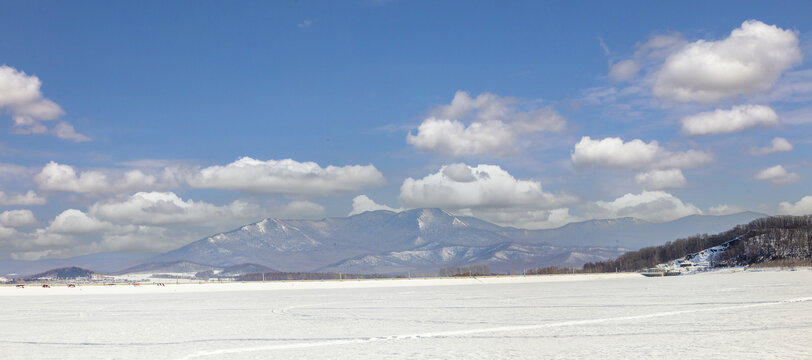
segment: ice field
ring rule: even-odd
[[[471,279],[387,280],[226,284],[188,284],[159,286],[94,286],[39,288],[0,287],[0,356],[4,359],[386,359],[627,359],[631,358],[812,359],[812,270],[791,271],[735,272],[727,271],[675,277],[647,278],[634,274],[604,275],[570,275]]]

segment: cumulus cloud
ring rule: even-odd
[[[726,215],[738,213],[745,211],[745,209],[738,206],[725,204],[718,204],[720,205],[709,207],[709,214],[714,215]]]
[[[376,203],[366,195],[360,195],[353,198],[352,205],[352,211],[347,215],[350,216],[359,214],[364,212],[382,210],[390,211],[395,212],[399,212],[405,210],[402,208],[394,208],[381,204]]]
[[[683,203],[681,200],[669,193],[661,191],[644,191],[639,194],[633,194],[629,193],[618,198],[610,202],[598,201],[591,205],[588,211],[592,218],[605,218],[632,217],[653,222],[665,222],[696,214],[702,214],[701,210],[692,204],[688,203]]]
[[[7,194],[0,190],[0,205],[5,206],[17,206],[19,205],[24,206],[41,205],[45,204],[48,200],[44,197],[40,196],[35,192],[30,190],[24,194]]]
[[[610,68],[609,77],[613,80],[618,82],[627,81],[633,80],[635,76],[640,69],[640,65],[633,60],[624,60],[614,64]]]
[[[465,177],[460,181],[459,173],[454,177],[449,177],[446,170],[449,166],[444,166],[437,172],[420,179],[407,178],[402,184],[399,198],[402,205],[408,208],[440,208],[448,210],[468,209],[509,208],[522,206],[543,209],[557,208],[564,204],[572,202],[574,197],[566,195],[556,195],[542,191],[541,183],[537,181],[516,179],[506,171],[496,165],[481,165],[474,167],[465,165],[475,180],[471,181]]]
[[[21,134],[41,134],[50,133],[66,140],[77,142],[90,141],[89,137],[77,133],[71,125],[66,122],[61,122],[50,130],[44,121],[55,120],[65,113],[60,106],[43,96],[40,89],[42,84],[38,77],[28,75],[23,72],[3,64],[0,68],[0,110],[11,115],[14,122],[14,132]]]
[[[431,111],[431,116],[425,119],[418,128],[415,136],[410,132],[407,136],[407,142],[421,149],[451,156],[488,154],[493,155],[505,155],[516,151],[517,139],[527,134],[546,131],[558,132],[564,129],[566,125],[565,119],[550,107],[538,107],[511,97],[502,97],[489,93],[483,93],[474,98],[466,92],[458,91],[450,104],[441,106]]]
[[[32,211],[28,210],[11,210],[0,213],[0,225],[11,228],[32,226],[38,223],[34,216]]]
[[[51,228],[38,229],[30,233],[17,233],[13,238],[6,240],[3,248],[12,259],[29,260],[35,260],[45,258],[61,258],[92,253],[115,251],[134,252],[164,252],[178,247],[207,235],[207,233],[196,233],[190,231],[140,225],[117,226],[103,223],[102,229],[77,229],[76,224],[68,228],[66,232],[56,232]],[[89,224],[99,220],[91,219],[82,219]]]
[[[184,230],[155,226],[140,225],[138,226],[130,226],[103,234],[101,240],[88,244],[94,248],[93,252],[105,251],[126,252],[164,252],[172,250],[208,235],[207,233],[197,233],[193,231]]]
[[[789,202],[783,202],[779,204],[779,213],[789,215],[807,215],[812,214],[812,196],[805,196],[794,204]]]
[[[527,229],[546,229],[557,228],[573,222],[583,221],[585,219],[570,214],[568,208],[562,208],[546,210],[520,209],[522,208],[513,209],[505,208],[503,209],[482,209],[463,211],[459,212],[465,215],[471,215],[500,225],[517,227]]]
[[[653,91],[656,96],[681,101],[693,101],[708,102],[736,95],[765,91],[771,88],[781,74],[792,66],[800,62],[802,57],[797,35],[792,31],[783,29],[754,20],[747,20],[725,39],[717,41],[698,40],[685,46],[668,57],[660,70],[655,73]]]
[[[772,185],[776,186],[783,185],[795,182],[801,178],[798,174],[789,172],[781,165],[778,165],[761,170],[753,177],[758,180],[770,181]]]
[[[644,173],[640,173],[635,176],[636,183],[646,190],[658,190],[662,189],[683,187],[687,185],[687,181],[680,169],[668,169],[666,170],[652,170]]]
[[[758,105],[740,105],[733,107],[729,110],[718,109],[713,111],[699,113],[682,119],[682,132],[689,135],[703,135],[731,133],[761,126],[763,127],[778,125],[778,116],[774,110],[768,106]]]
[[[437,172],[420,179],[407,178],[402,185],[399,200],[403,207],[396,208],[376,203],[365,195],[360,195],[353,199],[353,209],[349,215],[353,215],[368,211],[383,210],[397,212],[413,208],[440,208],[458,215],[472,216],[505,226],[535,229],[560,227],[568,223],[581,220],[581,218],[569,214],[569,209],[561,206],[577,201],[576,197],[564,194],[552,194],[543,191],[540,182],[516,179],[506,171],[495,165],[479,165],[475,167],[460,163],[442,166]]]
[[[497,165],[478,165],[474,167],[463,164],[445,165],[435,173],[428,175],[421,179],[406,178],[401,187],[399,201],[405,208],[439,208],[459,214],[473,216],[502,225],[532,228],[555,227],[574,219],[563,206],[574,202],[578,199],[573,195],[545,193],[539,181],[517,179]]]
[[[611,137],[593,141],[589,136],[584,136],[575,146],[571,156],[572,162],[579,167],[586,167],[593,166],[611,168],[664,168],[668,167],[677,168],[692,167],[710,162],[713,158],[710,154],[696,150],[691,150],[683,152],[672,152],[660,147],[656,139],[648,143],[638,139],[625,142],[620,138]]]
[[[384,182],[383,175],[372,165],[328,166],[324,168],[313,162],[299,162],[290,159],[265,161],[242,157],[236,161],[225,165],[218,165],[202,168],[185,165],[169,164],[163,167],[147,166],[143,169],[104,169],[81,171],[69,165],[49,162],[33,177],[40,190],[71,192],[86,194],[130,193],[134,191],[151,191],[182,187],[234,190],[259,194],[279,194],[292,196],[327,195],[358,190],[367,187],[379,185]]]
[[[16,230],[14,228],[10,228],[2,226],[0,226],[0,240],[2,240],[10,238],[18,234]]]
[[[440,119],[432,117],[424,120],[418,128],[416,135],[407,134],[407,142],[421,149],[451,156],[487,154],[496,155],[503,155],[515,151],[516,139],[515,134],[505,123],[498,121],[475,122],[467,126],[458,120]]]
[[[784,138],[777,137],[772,140],[771,146],[767,147],[760,147],[762,148],[754,147],[750,148],[749,153],[752,155],[763,155],[778,152],[787,152],[793,150],[793,145],[789,141]]]
[[[86,171],[78,173],[72,166],[61,164],[51,161],[43,167],[41,171],[33,178],[41,190],[83,193],[107,193],[149,189],[164,186],[159,183],[157,176],[145,174],[139,170],[131,170],[116,176],[100,171]]]
[[[217,231],[227,230],[265,216],[268,211],[261,209],[255,204],[239,200],[221,206],[182,198],[171,192],[140,192],[124,198],[114,198],[97,202],[84,211],[76,209],[67,209],[53,218],[47,226],[28,232],[17,232],[12,226],[31,226],[37,223],[29,210],[17,210],[0,213],[0,254],[22,259],[35,259],[47,257],[61,257],[108,251],[167,251]],[[311,214],[324,212],[323,206],[307,201],[294,201],[271,211],[281,210],[296,217],[303,213]],[[2,239],[2,233],[12,234],[7,239]]]
[[[232,223],[237,219],[254,219],[259,208],[254,204],[238,200],[226,206],[218,206],[200,201],[184,200],[172,192],[139,192],[123,200],[108,200],[96,203],[89,208],[89,214],[98,219],[118,224],[151,225],[217,225],[225,223]]]
[[[213,166],[202,169],[185,180],[193,187],[202,188],[213,188],[244,191],[249,193],[295,195],[326,195],[357,190],[368,187],[380,185],[384,182],[383,175],[372,165],[327,166],[323,168],[314,162],[299,162],[291,159],[262,161],[247,157],[243,157],[232,163],[222,166]]]
[[[55,217],[46,230],[47,232],[57,234],[69,234],[74,235],[100,233],[111,229],[115,226],[110,223],[101,221],[91,216],[80,210],[74,209],[67,209]]]

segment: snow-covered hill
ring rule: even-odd
[[[687,256],[657,265],[656,267],[670,271],[675,271],[683,274],[687,274],[711,270],[714,259],[721,254],[736,242],[741,240],[744,237],[740,236],[723,244],[705,249],[695,253],[688,254]]]
[[[256,263],[283,271],[329,271],[363,273],[404,273],[408,271],[430,271],[444,267],[485,263],[494,271],[520,271],[525,268],[554,265],[578,267],[587,262],[612,259],[626,251],[644,246],[655,245],[683,236],[706,232],[717,232],[760,216],[754,212],[725,216],[690,217],[670,223],[654,224],[630,218],[591,221],[569,224],[561,228],[548,230],[529,230],[503,227],[474,218],[456,216],[439,209],[415,209],[397,213],[388,211],[372,211],[344,218],[328,218],[320,220],[291,220],[267,219],[224,233],[211,236],[154,258],[151,262],[187,261],[221,267],[244,263]]]

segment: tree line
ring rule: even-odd
[[[240,275],[235,278],[236,281],[258,281],[303,280],[340,280],[363,279],[368,279],[391,278],[391,275],[373,274],[353,274],[329,272],[269,272],[267,273],[256,273]]]
[[[475,265],[461,266],[442,268],[439,271],[439,277],[452,277],[475,276],[480,276],[493,275],[490,270],[488,265],[482,264],[473,264]]]
[[[803,216],[776,216],[757,219],[745,225],[739,225],[728,231],[714,235],[703,234],[668,242],[664,245],[643,248],[639,250],[626,253],[614,260],[585,263],[581,271],[588,273],[626,271],[635,271],[652,267],[658,264],[681,258],[697,253],[702,250],[731,242],[727,250],[715,257],[712,266],[724,266],[747,265],[773,260],[786,259],[812,259],[812,214]]]

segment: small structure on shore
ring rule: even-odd
[[[674,276],[682,274],[680,271],[670,271],[664,268],[649,268],[651,269],[646,269],[640,272],[641,275],[648,277],[655,277]]]

